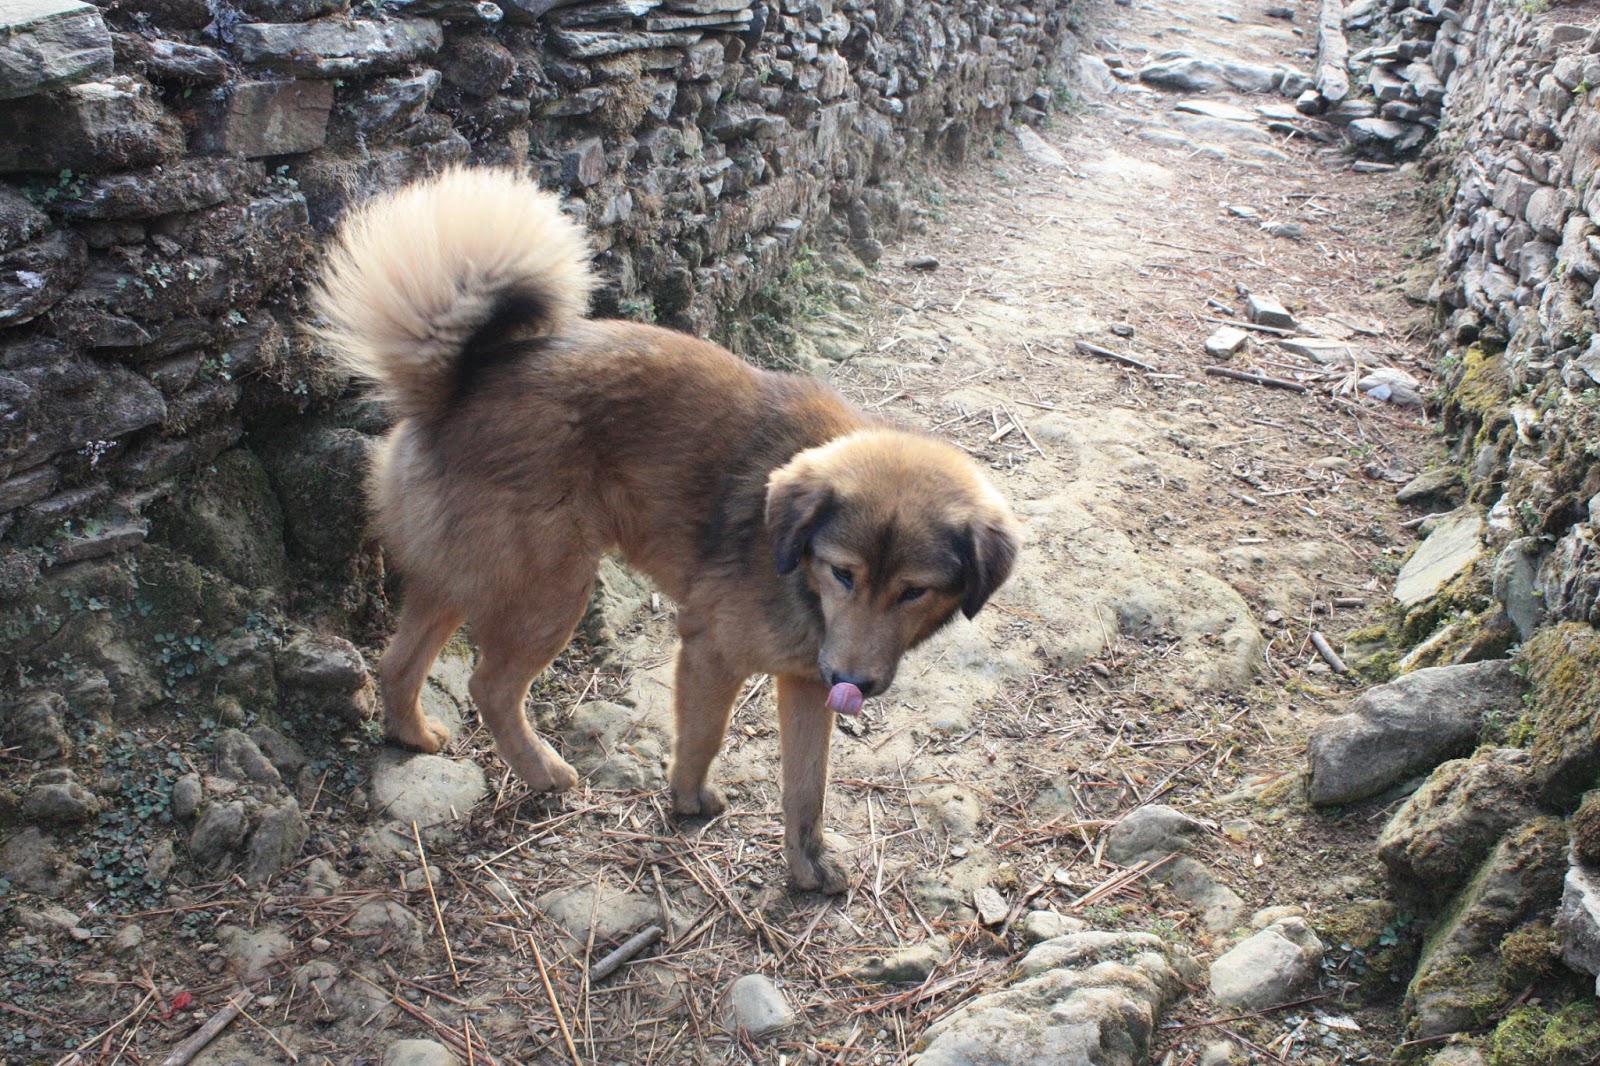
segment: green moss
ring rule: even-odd
[[[1474,344],[1464,354],[1458,372],[1450,386],[1450,393],[1456,406],[1477,415],[1487,423],[1508,403],[1511,393],[1510,384],[1498,351]]]
[[[1600,866],[1600,789],[1588,794],[1570,821],[1570,827],[1573,837],[1573,853],[1578,860],[1590,865]]]
[[[1401,641],[1404,646],[1414,647],[1430,637],[1442,625],[1491,610],[1495,605],[1492,595],[1492,559],[1484,553],[1470,567],[1448,583],[1434,596],[1408,613],[1401,626]]]
[[[1560,806],[1575,805],[1584,791],[1595,786],[1600,764],[1600,720],[1594,712],[1600,705],[1600,633],[1583,623],[1563,623],[1542,629],[1523,645],[1518,660],[1526,667],[1530,688],[1523,725],[1537,773],[1549,781],[1546,799]]]
[[[1507,991],[1516,992],[1530,984],[1548,979],[1555,973],[1559,960],[1558,940],[1550,922],[1537,921],[1513,930],[1501,942],[1499,950],[1502,970],[1502,985]]]
[[[1552,1014],[1541,1007],[1524,1006],[1513,1009],[1497,1027],[1488,1042],[1488,1066],[1585,1066],[1592,1061],[1600,1042],[1600,1009],[1591,1002],[1576,1002],[1563,1007]]]
[[[1316,931],[1328,948],[1324,965],[1331,975],[1356,983],[1363,1000],[1390,998],[1400,990],[1416,959],[1420,943],[1418,928],[1411,915],[1393,903],[1381,900],[1360,900],[1325,911],[1317,918]]]

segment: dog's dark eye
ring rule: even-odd
[[[832,566],[831,571],[833,576],[845,590],[852,590],[854,582],[852,574],[848,571],[838,566]]]
[[[919,599],[928,591],[926,588],[912,587],[904,590],[899,599],[899,603],[909,603]]]

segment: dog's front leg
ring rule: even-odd
[[[777,683],[781,738],[785,837],[785,856],[796,888],[834,894],[845,891],[849,881],[842,867],[827,854],[822,834],[822,817],[828,774],[828,756],[835,715],[825,707],[828,689],[819,678],[780,676]]]
[[[681,644],[676,667],[675,694],[675,731],[673,760],[669,775],[673,812],[681,816],[714,816],[727,806],[718,791],[707,783],[711,764],[724,742],[734,701],[745,677],[728,665],[704,630],[680,623]]]

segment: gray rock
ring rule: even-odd
[[[241,980],[247,983],[268,976],[278,960],[291,952],[294,948],[287,936],[278,930],[270,928],[249,929],[227,924],[218,927],[216,933],[217,941],[224,954],[233,965]]]
[[[1519,749],[1482,749],[1469,759],[1447,761],[1431,774],[1427,782],[1400,807],[1381,833],[1377,850],[1391,877],[1428,896],[1447,896],[1462,886],[1489,854],[1503,833],[1537,815],[1528,753]]]
[[[745,1031],[752,1039],[760,1039],[790,1027],[796,1020],[795,1012],[779,989],[765,976],[752,974],[740,977],[734,982],[729,995],[729,1015],[730,1029]]]
[[[14,833],[0,845],[0,878],[42,896],[57,897],[64,895],[83,880],[85,869],[70,861],[55,845],[54,841],[35,827],[27,827]]]
[[[1600,870],[1582,865],[1574,859],[1568,869],[1564,881],[1561,906],[1555,925],[1563,961],[1572,968],[1584,973],[1600,975]],[[1597,980],[1597,994],[1600,994],[1600,980]]]
[[[1199,1066],[1248,1066],[1249,1059],[1232,1041],[1214,1041],[1206,1044],[1201,1053]]]
[[[244,869],[246,879],[253,884],[260,884],[290,866],[298,855],[309,835],[309,828],[297,802],[292,798],[288,798],[282,803],[269,809],[256,821],[250,834]]]
[[[100,799],[74,779],[37,785],[28,792],[22,803],[22,814],[31,821],[44,824],[65,826],[81,824],[95,818],[103,808]]]
[[[111,953],[118,955],[127,955],[135,953],[143,945],[145,938],[142,926],[137,923],[130,922],[121,929],[111,940],[108,947]]]
[[[190,835],[189,848],[196,861],[204,866],[214,865],[229,857],[243,843],[249,828],[245,807],[241,800],[228,803],[212,803],[201,812]]]
[[[203,798],[203,787],[200,775],[192,773],[180,776],[173,786],[172,795],[172,811],[175,818],[185,822],[195,814]]]
[[[1422,669],[1367,691],[1352,704],[1350,713],[1319,723],[1308,741],[1310,802],[1317,805],[1348,803],[1368,798],[1472,749],[1486,714],[1516,714],[1525,685],[1505,660]]]
[[[1181,56],[1146,65],[1137,73],[1141,81],[1182,92],[1206,92],[1232,88],[1247,93],[1264,93],[1276,91],[1286,82],[1284,69],[1195,56]],[[1302,84],[1294,92],[1301,92]]]
[[[1142,859],[1149,861],[1177,852],[1189,852],[1208,835],[1205,824],[1168,806],[1153,804],[1137,808],[1121,819],[1110,831],[1105,848],[1106,857],[1122,865],[1129,865]]]
[[[420,951],[423,945],[422,924],[415,914],[402,904],[389,900],[376,900],[357,906],[345,928],[352,937],[369,939],[362,949],[365,954],[374,955],[392,950],[413,953]]]
[[[71,755],[72,744],[65,728],[67,708],[65,699],[58,693],[46,690],[30,692],[22,697],[0,721],[0,735],[4,736],[7,744],[20,747],[22,756],[41,761]]]
[[[124,76],[71,86],[64,91],[33,96],[0,108],[0,173],[41,173],[56,176],[64,170],[89,172],[150,166],[178,156],[184,148],[183,132],[177,121],[161,107],[149,85]]]
[[[74,929],[79,927],[80,920],[78,915],[60,905],[47,903],[40,907],[34,908],[20,908],[16,914],[21,928],[34,935],[47,936],[70,933]]]
[[[332,865],[322,858],[316,858],[307,864],[303,881],[303,890],[306,895],[317,897],[325,897],[339,892],[343,886],[343,879]]]
[[[850,970],[851,975],[858,980],[868,982],[921,982],[951,957],[951,947],[947,937],[935,937],[884,956],[870,956]]]
[[[661,923],[660,903],[653,897],[619,890],[602,881],[596,884],[571,886],[535,897],[534,906],[576,941],[587,942],[592,927],[596,942],[619,941],[648,926]],[[669,933],[674,919],[668,916]]]
[[[1042,166],[1058,169],[1067,169],[1071,165],[1060,151],[1041,137],[1032,128],[1025,125],[1018,125],[1013,127],[1014,134],[1026,157],[1031,161]]]
[[[1567,833],[1560,819],[1540,818],[1506,834],[1457,899],[1442,911],[1438,924],[1429,934],[1404,1003],[1415,1038],[1424,1039],[1488,1024],[1511,1000],[1516,990],[1508,991],[1499,955],[1500,944],[1508,933],[1536,917],[1547,913],[1559,895],[1566,870]]]
[[[143,879],[147,885],[154,887],[163,884],[167,879],[176,864],[176,851],[173,841],[170,837],[163,837],[149,851],[146,858]]]
[[[1029,911],[1023,919],[1020,930],[1021,937],[1025,943],[1032,945],[1087,930],[1088,924],[1084,920],[1047,910]]]
[[[236,729],[224,729],[218,733],[213,749],[213,759],[218,774],[242,783],[249,782],[276,789],[282,785],[280,774],[250,737]]]
[[[283,780],[292,780],[310,761],[298,743],[269,726],[259,725],[250,730],[248,737],[262,754],[267,758]]]
[[[1215,358],[1224,358],[1237,352],[1248,342],[1250,334],[1243,330],[1225,326],[1217,329],[1204,343],[1204,348],[1207,354]]]
[[[696,31],[684,31],[651,33],[641,32],[590,32],[559,30],[552,33],[551,38],[556,47],[564,54],[575,59],[597,58],[629,52],[673,48],[683,48],[699,43],[703,34]]]
[[[85,182],[77,195],[63,201],[59,209],[66,217],[82,220],[116,220],[153,218],[158,216],[196,211],[225,201],[261,178],[262,166],[237,160],[191,159],[169,164],[156,170],[114,175]]]
[[[1316,980],[1325,949],[1304,918],[1287,918],[1277,922],[1243,942],[1217,959],[1210,968],[1210,987],[1218,1003],[1231,1009],[1258,1010],[1292,1001]]]
[[[39,240],[0,255],[0,326],[9,327],[24,324],[45,313],[67,295],[83,276],[86,264],[86,251],[82,240],[77,234],[67,231],[57,231]]]
[[[448,1048],[434,1041],[413,1039],[396,1041],[384,1053],[381,1066],[459,1066],[461,1060]]]
[[[324,145],[334,98],[334,87],[327,81],[282,80],[238,80],[215,93],[203,108],[193,146],[198,151],[237,156],[247,159],[307,152]]]
[[[414,821],[423,829],[443,826],[460,821],[488,790],[482,768],[469,761],[456,761],[433,755],[411,754],[390,749],[382,752],[374,762],[370,790],[370,805],[379,817],[396,821],[407,827]]]
[[[1539,584],[1539,571],[1546,545],[1539,538],[1523,537],[1508,543],[1496,558],[1493,571],[1492,586],[1493,596],[1503,604],[1505,611],[1523,640],[1528,640],[1548,616],[1543,591]]]
[[[0,11],[0,100],[14,99],[109,75],[113,68],[112,39],[97,8],[77,0],[9,0]]]
[[[351,20],[277,24],[249,23],[234,27],[234,52],[242,63],[261,66],[302,77],[329,79],[398,69],[438,51],[444,42],[441,24],[429,19],[410,17],[386,21]]]
[[[1481,514],[1473,508],[1451,515],[1434,526],[1432,531],[1405,563],[1396,579],[1394,597],[1401,606],[1409,608],[1430,599],[1445,585],[1472,565],[1483,553],[1484,522]]]
[[[1246,303],[1247,315],[1251,322],[1261,325],[1284,329],[1298,329],[1298,323],[1284,306],[1272,297],[1263,294],[1253,293],[1247,297]]]
[[[1151,874],[1154,879],[1165,882],[1175,895],[1193,905],[1199,911],[1203,925],[1212,933],[1224,932],[1237,926],[1242,921],[1246,908],[1243,900],[1230,888],[1217,882],[1204,864],[1190,857],[1179,855]]]
[[[326,634],[306,634],[296,638],[275,655],[276,678],[285,699],[291,706],[322,716],[330,716],[350,724],[356,724],[373,715],[376,699],[375,688],[360,651],[346,639]]]
[[[1081,933],[1040,944],[1029,953],[1018,970],[1022,979],[1008,988],[970,1001],[928,1028],[926,1049],[914,1060],[920,1066],[1002,1066],[1022,1062],[1059,1063],[1065,1066],[1134,1066],[1144,1062],[1153,1031],[1165,1006],[1182,992],[1184,980],[1193,980],[1191,961],[1171,951],[1154,935],[1135,933]]]
[[[1449,467],[1442,467],[1426,471],[1412,479],[1400,488],[1396,494],[1397,501],[1403,504],[1424,507],[1436,507],[1459,499],[1464,488],[1460,471]]]

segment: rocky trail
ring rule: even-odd
[[[235,877],[113,917],[50,908],[30,914],[40,936],[75,936],[106,957],[95,981],[79,972],[83,1016],[175,983],[204,996],[243,980],[256,996],[194,1062],[862,1063],[1147,1062],[1170,1066],[1385,1062],[1401,1040],[1399,979],[1345,939],[1352,912],[1381,915],[1387,950],[1411,950],[1410,917],[1384,902],[1373,846],[1386,811],[1312,810],[1306,799],[1307,738],[1388,662],[1359,638],[1389,602],[1420,517],[1447,509],[1440,487],[1415,482],[1431,451],[1425,326],[1414,316],[1424,189],[1413,167],[1359,166],[1292,103],[1308,85],[1318,5],[1147,0],[1105,8],[1079,61],[1080,83],[1055,124],[998,140],[973,166],[912,185],[915,235],[884,250],[862,234],[854,256],[822,249],[806,261],[804,322],[770,357],[824,375],[864,407],[952,439],[988,464],[1029,529],[1018,573],[974,623],[959,623],[908,660],[894,689],[835,735],[828,822],[855,886],[839,899],[789,893],[781,857],[776,721],[769,681],[752,681],[716,770],[731,809],[705,825],[677,826],[664,816],[673,634],[670,604],[610,566],[585,637],[536,688],[530,710],[584,777],[577,791],[554,800],[527,795],[495,757],[465,697],[470,651],[451,647],[426,697],[456,733],[444,756],[416,756],[352,741],[335,768],[271,730],[230,734],[218,774],[195,774],[191,789],[284,796],[298,776],[313,839],[266,893]],[[107,1062],[137,1036],[146,1056],[183,1036],[144,1001],[121,1022],[83,1033],[51,1015],[42,1024]],[[238,845],[241,814],[212,803],[192,850]],[[617,970],[595,968],[618,944],[653,926],[660,932]],[[1461,568],[1448,557],[1406,571],[1429,594]]]

